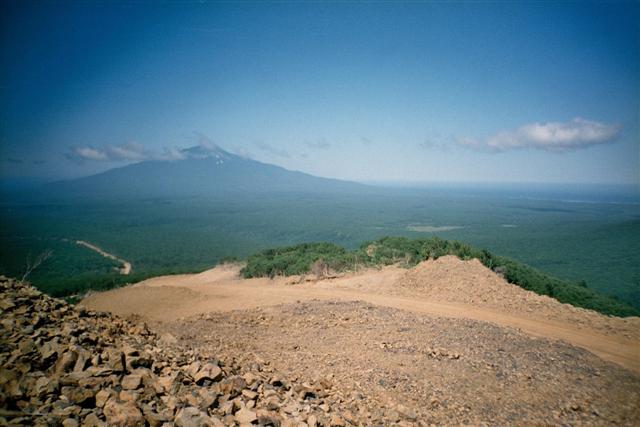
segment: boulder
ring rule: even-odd
[[[257,416],[255,412],[252,411],[245,408],[243,408],[236,412],[234,417],[236,422],[242,425],[243,424],[250,424],[257,420]]]
[[[142,377],[140,375],[136,374],[129,374],[131,375],[126,375],[122,380],[121,385],[123,389],[128,390],[134,390],[141,386],[142,381]]]
[[[108,400],[104,406],[103,411],[108,425],[115,427],[124,427],[145,426],[145,420],[141,412],[135,404],[134,402],[119,402],[115,399]]]
[[[194,407],[188,407],[179,411],[174,420],[175,427],[216,427],[223,426],[222,422],[216,419],[211,418],[205,413]]]
[[[62,355],[57,361],[55,365],[55,370],[56,374],[61,374],[72,371],[74,367],[78,357],[77,353],[74,351],[65,351]]]
[[[219,381],[222,377],[222,370],[218,366],[211,363],[207,363],[201,368],[197,372],[194,377],[194,381],[195,381],[197,385],[203,385],[205,381],[215,382]]]
[[[82,423],[82,427],[107,427],[107,425],[104,421],[100,420],[96,414],[92,412],[91,411],[84,419]]]

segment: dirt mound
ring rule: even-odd
[[[418,295],[433,301],[464,304],[475,307],[484,307],[505,313],[556,320],[608,333],[615,330],[640,343],[640,317],[624,318],[607,317],[596,312],[561,303],[552,298],[540,295],[509,283],[503,278],[486,267],[478,259],[462,260],[454,256],[446,256],[433,260],[426,261],[407,271],[392,287],[400,295]]]
[[[35,289],[0,276],[0,308],[2,315],[0,326],[0,425],[127,426],[172,426],[180,427],[240,425],[298,426],[344,426],[348,422],[355,425],[391,423],[388,419],[363,419],[356,402],[344,402],[337,394],[330,378],[315,382],[284,378],[265,361],[243,357],[244,364],[217,359],[215,349],[194,351],[178,344],[171,334],[156,335],[143,323],[125,320],[109,314],[89,311],[46,296]]]
[[[526,291],[515,285],[508,283],[494,272],[487,268],[477,259],[462,260],[454,256],[445,256],[437,259],[425,261],[408,270],[395,284],[396,289],[408,289],[436,301],[457,302],[467,304],[505,308],[511,311],[527,306],[531,312],[538,306],[549,304],[551,298]]]

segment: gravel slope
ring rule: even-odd
[[[367,270],[328,280],[317,280],[311,277],[293,277],[270,279],[241,279],[238,275],[239,266],[221,266],[199,274],[157,277],[129,287],[91,295],[82,301],[88,307],[124,315],[137,314],[148,320],[169,321],[204,313],[250,309],[317,299],[323,300],[364,301],[381,306],[410,311],[425,316],[436,316],[489,322],[496,325],[517,328],[531,336],[562,340],[590,351],[607,360],[640,373],[640,318],[613,318],[558,302],[511,285],[476,261],[462,261],[454,257],[444,257],[434,261],[427,261],[410,270],[394,267]]]
[[[198,354],[216,352],[224,358],[238,360],[241,365],[256,360],[267,360],[273,368],[292,378],[328,379],[333,382],[338,396],[360,411],[353,417],[399,421],[420,420],[426,424],[447,425],[526,425],[537,424],[638,425],[640,421],[640,376],[611,363],[605,362],[587,351],[562,342],[530,337],[511,328],[499,327],[486,322],[426,316],[361,302],[325,301],[310,301],[248,310],[205,314],[185,320],[161,323],[155,326],[178,337],[180,345]]]

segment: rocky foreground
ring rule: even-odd
[[[198,353],[215,352],[225,358],[231,358],[248,363],[257,357],[270,361],[272,367],[289,377],[310,378],[332,378],[336,390],[332,394],[354,404],[358,420],[370,425],[381,419],[383,425],[401,425],[415,422],[430,425],[617,425],[640,426],[640,376],[613,363],[606,362],[583,349],[560,341],[531,337],[515,329],[502,327],[486,322],[421,315],[357,301],[320,301],[316,300],[241,311],[210,313],[175,321],[154,324],[154,328],[171,333],[183,347]]]
[[[123,318],[70,305],[44,295],[31,287],[0,277],[0,425],[127,426],[275,426],[574,425],[640,425],[640,375],[613,363],[606,362],[583,349],[565,343],[526,335],[516,329],[468,319],[455,319],[419,314],[359,301],[298,301],[248,310],[212,311],[180,319],[153,320],[149,327],[138,318]]]
[[[330,378],[312,382],[282,377],[270,367],[268,362],[259,360],[241,365],[231,360],[220,360],[212,356],[178,348],[175,337],[168,334],[158,337],[143,324],[69,305],[60,300],[51,298],[30,287],[10,279],[0,278],[0,308],[2,316],[0,334],[0,425],[73,426],[229,426],[238,425],[289,426],[330,426],[390,424],[391,420],[372,418],[358,410],[356,403],[344,400],[337,395]]]

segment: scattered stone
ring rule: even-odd
[[[136,426],[145,426],[145,421],[143,415],[137,407],[134,402],[129,401],[127,402],[118,402],[114,399],[110,399],[104,406],[103,410],[107,423],[111,426],[117,427]]]
[[[73,418],[67,418],[62,422],[62,426],[65,427],[79,427],[79,424],[77,420]]]
[[[171,334],[170,333],[166,333],[162,335],[161,335],[158,341],[158,344],[165,346],[173,345],[177,344],[178,340]]]
[[[246,398],[250,400],[254,400],[257,398],[258,394],[259,393],[249,390],[246,389],[242,391],[242,395]]]
[[[98,391],[95,396],[95,401],[96,407],[100,408],[104,407],[105,404],[108,400],[114,394],[111,390],[107,389],[103,389],[99,391]]]
[[[55,370],[56,374],[61,374],[72,370],[77,360],[77,353],[74,351],[67,351],[63,353],[61,359],[60,357],[56,363]]]
[[[197,385],[203,385],[205,381],[214,382],[219,381],[222,377],[222,370],[218,366],[211,363],[207,363],[195,374],[194,379]]]
[[[176,427],[215,427],[223,425],[219,420],[214,420],[205,413],[194,407],[188,407],[179,411],[175,418],[174,422]]]
[[[335,414],[331,416],[330,425],[332,427],[342,427],[346,426],[346,423],[345,422],[339,415]]]
[[[106,423],[99,419],[97,415],[96,414],[92,412],[87,415],[84,419],[82,425],[84,427],[106,427]]]
[[[122,388],[126,390],[134,390],[138,388],[141,384],[142,383],[142,379],[140,375],[132,374],[126,376],[122,379],[121,384]]]
[[[51,298],[24,284],[0,276],[2,318],[0,325],[0,425],[61,425],[65,427],[152,426],[198,427],[259,424],[269,426],[326,426],[320,415],[332,410],[325,402],[320,407],[296,402],[312,402],[322,394],[311,383],[285,379],[268,367],[268,361],[257,359],[240,366],[233,361],[228,365],[214,357],[200,357],[187,347],[182,348],[174,335],[166,333],[159,337],[149,330],[147,326],[104,313],[95,312]]]
[[[257,420],[257,416],[256,413],[247,409],[241,409],[235,413],[235,420],[240,424],[250,424]]]

